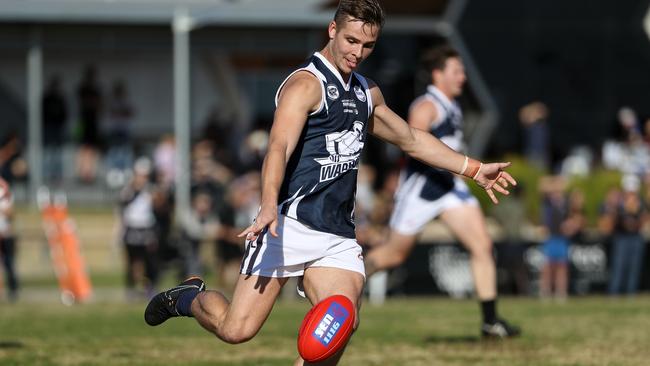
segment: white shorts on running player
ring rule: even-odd
[[[278,237],[274,237],[267,231],[255,241],[247,241],[246,248],[240,271],[241,274],[280,278],[302,276],[308,267],[326,267],[337,268],[357,272],[365,276],[365,271],[361,247],[355,239],[314,230],[296,220],[279,214],[277,229]]]
[[[478,200],[472,195],[464,181],[458,177],[454,177],[454,188],[437,199],[432,201],[421,198],[420,193],[425,183],[428,178],[422,174],[414,173],[405,180],[401,181],[395,196],[395,205],[390,220],[390,228],[395,231],[404,235],[415,235],[420,232],[425,225],[446,210],[465,205],[469,205],[478,206]]]

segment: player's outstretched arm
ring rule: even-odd
[[[461,154],[450,148],[431,134],[409,126],[403,119],[396,114],[386,105],[382,94],[378,87],[371,83],[371,92],[373,100],[374,108],[369,127],[370,133],[401,148],[408,155],[429,165],[447,170],[473,179],[480,186],[485,189],[489,197],[495,203],[499,203],[494,191],[505,195],[510,194],[506,188],[510,185],[516,185],[516,181],[504,170],[511,163],[495,163],[485,164]]]
[[[279,192],[284,176],[287,163],[298,142],[303,128],[309,114],[320,106],[322,93],[320,83],[315,76],[307,72],[298,72],[287,81],[280,92],[271,130],[268,149],[262,168],[262,194],[260,211],[256,217],[255,222],[237,236],[245,237],[249,240],[255,240],[267,226],[271,234],[277,237],[277,204]]]

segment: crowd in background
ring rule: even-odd
[[[88,65],[76,91],[79,124],[70,127],[71,113],[58,76],[52,77],[45,88],[42,103],[44,160],[43,174],[46,184],[65,187],[62,149],[72,139],[76,145],[75,177],[80,184],[95,184],[101,175],[105,185],[119,193],[117,208],[120,237],[126,257],[126,283],[130,297],[137,298],[155,293],[161,271],[174,270],[180,279],[206,271],[202,247],[212,245],[216,254],[217,274],[222,288],[230,289],[236,279],[244,242],[235,235],[249,224],[258,210],[260,191],[260,170],[268,139],[268,126],[261,125],[233,144],[228,121],[209,120],[193,143],[191,155],[191,211],[175,224],[173,192],[176,171],[174,135],[163,135],[152,149],[143,149],[131,131],[137,108],[130,99],[127,84],[122,80],[115,80],[106,96],[99,85],[95,68]],[[569,249],[572,242],[578,242],[590,227],[610,242],[608,290],[610,294],[635,294],[640,285],[649,222],[647,206],[650,201],[650,118],[639,118],[631,107],[622,107],[616,118],[617,134],[611,136],[597,153],[586,147],[576,147],[561,159],[551,160],[550,145],[552,111],[540,100],[521,107],[519,116],[524,144],[521,155],[545,176],[538,183],[541,204],[538,219],[531,217],[522,203],[522,192],[526,186],[515,189],[513,195],[487,213],[501,225],[503,237],[502,244],[515,248],[524,241],[521,229],[530,223],[543,227],[541,243],[546,260],[540,274],[539,295],[566,299],[569,293]],[[400,157],[377,165],[368,154],[359,168],[356,215],[358,241],[365,246],[380,245],[385,238],[394,193],[398,183]],[[597,222],[590,222],[585,212],[585,192],[571,184],[572,177],[588,177],[596,165],[619,172],[622,179],[602,195]],[[9,133],[0,146],[0,175],[10,183],[24,181],[29,172],[24,153],[23,142],[17,134]],[[15,298],[17,283],[13,266],[14,234],[8,235],[11,211],[3,206],[0,210],[0,239],[10,295]],[[516,248],[514,258],[503,258],[521,293],[526,293],[527,274]]]
[[[136,298],[143,290],[147,296],[155,292],[160,270],[176,270],[179,280],[205,272],[206,259],[201,256],[207,252],[201,249],[206,244],[213,245],[217,277],[222,288],[230,290],[236,281],[244,244],[243,239],[236,237],[253,219],[259,206],[261,157],[253,163],[240,161],[235,158],[223,159],[218,157],[237,156],[237,152],[225,151],[224,145],[210,138],[202,138],[193,144],[191,154],[191,202],[190,211],[184,214],[175,226],[174,217],[175,149],[173,135],[163,137],[150,156],[142,156],[136,159],[130,178],[121,192],[118,214],[127,254],[127,286]],[[268,137],[259,131],[253,131],[240,149],[251,149],[251,153],[243,152],[246,157],[256,153],[252,150],[264,152]]]

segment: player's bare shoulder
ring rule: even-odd
[[[322,97],[322,90],[321,83],[314,74],[305,70],[301,70],[292,75],[283,86],[278,95],[278,101],[280,105],[284,101],[289,101],[293,104],[298,100],[307,105],[310,106],[310,110],[316,110],[320,104]]]
[[[369,78],[366,78],[371,95],[373,103],[373,107],[376,107],[380,105],[385,104],[385,101],[382,93],[377,83],[373,80]]]
[[[431,99],[425,96],[420,96],[413,101],[409,109],[409,121],[412,125],[414,120],[420,120],[426,122],[425,125],[436,119],[438,113],[436,105]]]
[[[430,98],[425,95],[423,95],[416,98],[412,103],[410,107],[410,112],[416,111],[419,113],[437,114],[437,109],[435,104]]]

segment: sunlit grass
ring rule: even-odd
[[[415,298],[391,300],[382,307],[363,305],[361,327],[354,337],[341,363],[349,365],[647,365],[650,358],[650,298],[646,296],[630,299],[613,299],[597,297],[571,299],[565,304],[543,303],[533,299],[505,299],[500,302],[501,312],[524,329],[522,338],[505,341],[482,341],[478,336],[479,312],[475,301],[457,301],[440,298]],[[57,303],[39,304],[26,303],[0,304],[0,365],[290,365],[296,354],[296,337],[299,324],[308,308],[307,302],[279,302],[266,324],[254,341],[238,346],[226,345],[204,331],[191,319],[172,319],[160,327],[150,328],[143,323],[142,312],[145,304],[97,303],[67,307]]]

